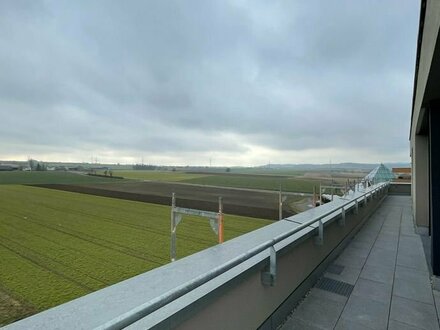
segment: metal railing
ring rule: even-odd
[[[279,243],[304,229],[318,222],[318,240],[322,245],[324,231],[322,219],[336,212],[341,211],[341,216],[345,221],[345,212],[354,207],[356,213],[359,206],[359,202],[366,205],[368,198],[388,188],[389,182],[380,184],[376,187],[372,187],[359,196],[355,197],[340,205],[314,217],[310,220],[251,249],[246,252],[211,270],[194,278],[190,281],[175,288],[115,318],[96,328],[97,329],[120,329],[136,322],[161,308],[204,284],[239,265],[262,252],[269,249],[269,256],[270,260],[269,267],[269,271],[262,276],[263,283],[269,285],[274,285],[276,274],[276,254],[275,245]]]

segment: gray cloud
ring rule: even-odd
[[[392,154],[400,160],[408,160],[408,136],[418,17],[418,1],[317,1],[295,2],[233,1],[199,1],[183,2],[161,1],[14,1],[0,1],[0,129],[1,133],[0,158],[17,157],[30,154],[39,157],[53,158],[66,153],[89,156],[101,152],[111,155],[107,160],[118,162],[118,157],[138,159],[140,154],[158,160],[192,163],[199,163],[209,154],[216,154],[220,161],[229,161],[238,155],[247,155],[252,162],[265,162],[267,155],[257,155],[259,149],[269,150],[279,163],[304,161],[291,156],[305,149],[316,161],[323,149],[339,150],[340,161],[378,161]],[[352,159],[351,150],[369,150],[364,159]]]

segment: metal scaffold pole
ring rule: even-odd
[[[282,220],[282,199],[281,186],[280,184],[279,191],[279,220]]]
[[[322,205],[322,187],[320,182],[319,197],[319,205]]]
[[[316,188],[317,187],[313,186],[313,197],[312,204],[313,202],[313,207],[316,207]]]
[[[171,261],[175,261],[176,255],[176,233],[175,214],[174,210],[175,208],[175,193],[172,193],[172,197],[171,216],[171,244],[170,251]]]
[[[219,197],[219,205],[218,224],[218,241],[219,243],[223,243],[224,241],[224,223],[223,212],[223,208],[222,197]]]

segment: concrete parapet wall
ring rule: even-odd
[[[411,194],[411,183],[407,182],[409,183],[391,183],[389,187],[389,194],[392,195],[406,195],[410,196]]]
[[[212,300],[207,297],[191,310],[186,310],[187,316],[182,315],[178,317],[180,324],[164,323],[157,328],[166,328],[171,325],[179,329],[276,329],[314,283],[325,268],[338,254],[383,200],[383,196],[368,202],[366,206],[361,207],[357,215],[352,211],[347,213],[345,226],[338,225],[337,216],[325,226],[323,246],[315,245],[316,232],[312,231],[301,239],[283,248],[279,253],[277,268],[277,280],[274,287],[263,286],[260,279],[261,272],[267,264],[267,260],[256,266],[247,276],[238,279],[226,289],[221,289]]]

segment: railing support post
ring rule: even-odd
[[[357,199],[355,201],[355,214],[358,214],[359,212],[359,203]]]
[[[276,268],[277,264],[276,255],[276,251],[274,246],[269,247],[270,254],[269,267],[269,271],[265,271],[261,273],[261,280],[263,285],[268,286],[275,286],[276,280]]]
[[[319,219],[318,235],[319,236],[315,237],[315,244],[318,245],[323,245],[323,230],[324,232],[323,226],[322,219]]]
[[[338,222],[339,225],[341,226],[345,226],[345,209],[343,206],[341,209],[341,217]]]

